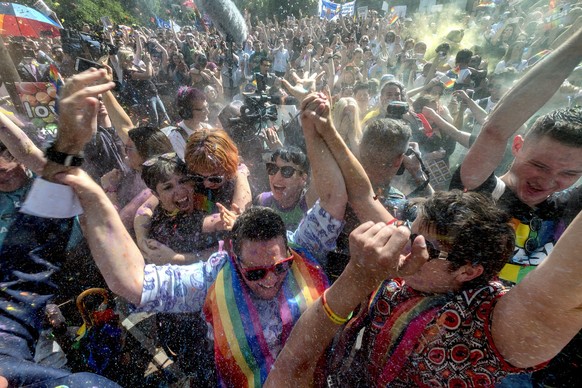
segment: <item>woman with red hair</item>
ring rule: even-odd
[[[225,229],[229,229],[234,222],[237,213],[244,211],[251,202],[252,198],[247,176],[248,170],[245,165],[239,163],[238,149],[232,140],[225,131],[217,129],[205,129],[194,132],[188,139],[185,152],[185,160],[187,167],[187,177],[193,185],[195,205],[193,215],[203,211],[210,217],[217,220],[221,217]],[[204,258],[197,252],[175,252],[167,246],[155,240],[156,236],[149,236],[149,230],[152,216],[159,204],[158,198],[153,198],[138,211],[134,225],[136,232],[138,245],[148,260],[157,264],[171,263],[176,264],[186,264]],[[207,234],[200,230],[193,233],[192,238],[206,241],[205,252],[211,251],[217,247],[218,236],[214,234]],[[168,217],[179,218],[181,223],[188,222],[188,217],[183,215],[168,214]]]

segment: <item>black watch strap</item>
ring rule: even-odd
[[[57,151],[54,149],[54,145],[50,145],[45,151],[45,155],[48,160],[53,162],[59,164],[66,166],[71,166],[76,167],[81,166],[84,161],[84,154],[82,153],[75,155],[68,154]]]

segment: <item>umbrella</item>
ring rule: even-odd
[[[35,9],[14,3],[0,2],[0,35],[33,37],[34,38],[42,36],[59,36],[61,27],[54,21]]]

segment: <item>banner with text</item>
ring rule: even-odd
[[[355,9],[355,1],[350,2],[342,4],[331,2],[333,1],[321,0],[319,10],[320,8],[320,18],[325,18],[329,20],[333,19],[341,15],[345,17],[350,17],[354,15]]]

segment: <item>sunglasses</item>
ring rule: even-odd
[[[440,250],[436,248],[432,242],[425,238],[426,247],[429,255],[429,260],[439,259],[446,260],[448,255],[448,253]],[[410,221],[404,221],[400,220],[393,223],[396,227],[403,226],[407,227],[410,231],[412,226]],[[420,234],[411,233],[409,238],[411,245],[414,241]]]
[[[252,282],[261,280],[265,278],[269,272],[271,272],[278,276],[283,274],[287,272],[291,265],[294,258],[292,253],[289,257],[285,258],[270,266],[259,266],[247,268],[242,268],[241,264],[242,264],[241,260],[237,257],[239,263],[239,267],[243,275],[247,280]]]
[[[202,184],[207,181],[212,184],[222,184],[224,181],[224,176],[220,175],[212,176],[205,176],[197,174],[192,174],[194,175],[189,175],[188,177],[197,184]]]
[[[285,178],[291,178],[294,174],[297,171],[301,173],[302,173],[302,171],[291,166],[284,166],[280,167],[275,163],[271,162],[267,162],[269,163],[266,163],[266,167],[268,175],[273,176],[280,170],[281,171],[281,175]]]
[[[159,155],[157,155],[149,159],[142,163],[142,166],[146,167],[150,167],[160,160],[171,161],[173,161],[178,162],[179,160],[176,153],[174,152],[170,152],[172,153],[167,153]]]
[[[527,253],[533,253],[539,246],[538,237],[538,233],[542,227],[542,220],[537,217],[533,217],[528,224],[526,224],[529,228],[528,238],[526,240],[524,244],[524,248]]]

